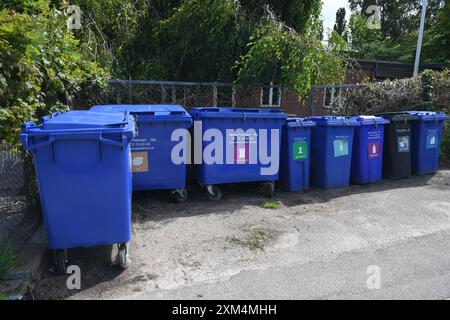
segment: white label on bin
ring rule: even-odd
[[[397,138],[398,140],[398,152],[402,153],[407,152],[409,152],[410,148],[410,137],[408,136],[402,136]]]

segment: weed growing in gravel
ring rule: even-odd
[[[278,209],[279,206],[277,202],[270,200],[268,200],[263,203],[263,207],[266,209]]]
[[[267,232],[262,229],[258,228],[259,229],[255,229],[251,232],[250,236],[245,239],[241,239],[234,236],[230,237],[227,237],[227,241],[231,243],[240,245],[246,247],[252,251],[257,250],[264,250],[264,248],[268,241],[272,239],[272,236]]]

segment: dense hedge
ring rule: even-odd
[[[336,107],[332,110],[333,114],[342,115],[374,114],[391,111],[414,110],[426,110],[443,111],[450,116],[450,70],[446,70],[441,72],[426,70],[415,78],[381,81],[383,82],[368,83],[356,89],[343,90],[342,94],[337,99],[335,103]],[[442,154],[450,160],[450,123],[446,122],[442,143]]]

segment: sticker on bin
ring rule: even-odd
[[[248,143],[242,144],[235,144],[235,149],[234,151],[235,159],[234,159],[236,164],[248,164],[249,162],[249,145]]]
[[[381,143],[379,142],[370,142],[368,146],[368,157],[371,158],[376,158],[380,156]]]
[[[293,143],[293,160],[306,160],[307,158],[308,153],[307,142],[305,141],[298,141]]]
[[[144,172],[148,172],[148,153],[146,152],[133,152],[131,153],[132,161],[132,173],[137,172],[135,173]]]
[[[345,156],[349,155],[349,148],[348,141],[343,139],[338,139],[333,141],[335,142],[333,143],[334,147],[334,153],[335,157],[338,157]]]
[[[438,138],[436,133],[429,133],[427,136],[426,144],[426,148],[428,149],[432,149],[437,148],[437,138]]]
[[[410,137],[408,136],[400,136],[402,137],[398,137],[398,152],[409,152],[410,150]]]

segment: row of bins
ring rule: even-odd
[[[90,111],[71,111],[42,118],[41,124],[25,123],[21,136],[22,144],[34,157],[49,247],[54,250],[58,268],[62,272],[65,266],[67,248],[117,243],[118,247],[116,261],[122,268],[127,266],[127,246],[131,233],[131,190],[168,189],[177,202],[186,201],[186,163],[193,163],[193,178],[205,187],[209,200],[218,200],[221,196],[220,184],[244,182],[262,182],[269,196],[273,193],[275,181],[279,180],[285,190],[294,191],[309,189],[309,182],[321,188],[347,187],[350,182],[364,184],[379,181],[382,175],[392,178],[410,177],[411,171],[418,174],[434,173],[437,169],[443,122],[449,118],[443,113],[429,112],[410,112],[385,114],[381,116],[288,118],[280,109],[194,108],[188,113],[182,106],[164,105],[108,105],[92,107]]]

